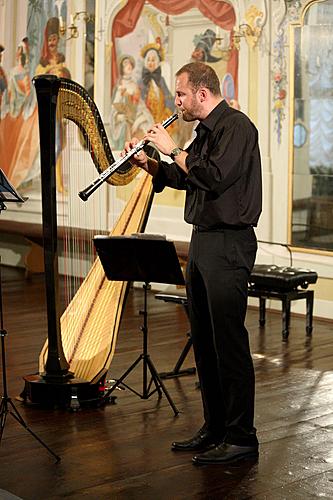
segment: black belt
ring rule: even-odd
[[[254,226],[252,225],[245,225],[241,226],[233,225],[222,224],[214,227],[208,227],[197,225],[193,225],[193,232],[197,233],[198,232],[217,232],[227,230],[244,230]]]

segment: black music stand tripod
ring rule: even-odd
[[[132,364],[106,393],[106,399],[118,386],[122,385],[143,399],[147,399],[156,392],[161,397],[163,391],[176,417],[179,412],[168,392],[148,352],[148,325],[147,292],[150,288],[150,282],[174,284],[184,284],[184,279],[178,259],[174,243],[164,238],[142,234],[143,235],[104,237],[94,237],[94,243],[106,275],[109,280],[130,282],[135,281],[143,282],[144,296],[144,308],[140,313],[143,317],[143,324],[140,329],[143,334],[143,345],[142,352]],[[123,382],[141,361],[143,362],[143,389],[141,394]],[[148,384],[148,369],[152,376]],[[154,382],[155,388],[150,390]]]
[[[28,426],[13,403],[12,399],[8,396],[6,367],[5,344],[5,339],[7,332],[4,328],[2,298],[2,288],[1,265],[1,256],[0,259],[0,327],[1,347],[2,369],[3,393],[0,406],[0,445],[2,438],[6,422],[7,416],[9,414],[23,427],[43,446],[54,456],[57,463],[61,460],[59,456],[54,453]],[[1,168],[0,170],[0,212],[7,209],[4,203],[10,202],[23,203],[27,199],[20,196],[9,182]]]

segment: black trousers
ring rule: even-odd
[[[187,270],[187,292],[194,352],[202,396],[205,424],[219,439],[231,444],[246,445],[257,444],[256,431],[253,424],[254,412],[255,385],[253,364],[249,346],[248,333],[244,325],[247,306],[247,294],[248,278],[255,260],[257,243],[253,227],[242,229],[229,229],[193,232],[190,246]]]

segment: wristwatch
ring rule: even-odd
[[[171,152],[169,156],[170,156],[173,161],[175,160],[175,157],[179,155],[179,154],[184,150],[178,147],[177,147],[175,148],[171,151]]]

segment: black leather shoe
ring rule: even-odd
[[[172,442],[171,449],[175,451],[203,451],[211,447],[216,446],[218,442],[211,432],[204,427],[199,430],[191,439],[177,442]]]
[[[259,453],[258,452],[258,446],[240,446],[226,443],[222,443],[214,448],[203,453],[199,455],[194,456],[192,460],[196,464],[204,465],[205,464],[227,464],[232,463],[251,458],[257,458]]]

